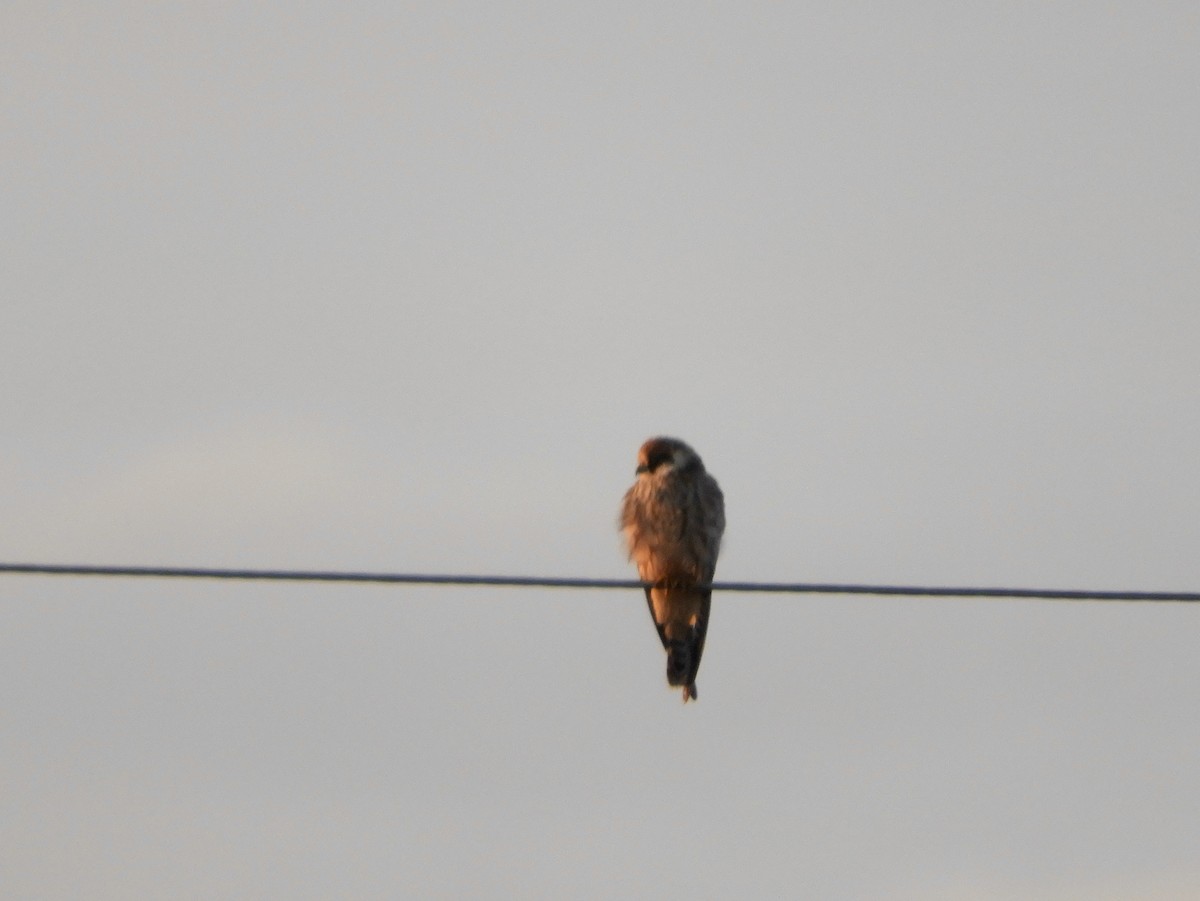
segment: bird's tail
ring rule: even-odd
[[[697,697],[694,680],[697,667],[693,665],[693,657],[696,651],[694,640],[674,640],[669,643],[667,651],[667,664],[666,671],[668,684],[674,687],[682,687],[684,703]]]
[[[669,685],[683,688],[685,701],[696,698],[695,681],[704,647],[711,593],[684,585],[674,586],[660,584],[647,589],[647,599],[667,656],[666,676]]]

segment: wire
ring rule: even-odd
[[[71,565],[67,564],[0,564],[0,574],[278,581],[561,588],[572,589],[641,589],[648,586],[639,580],[478,575],[458,575],[177,567]],[[1039,599],[1093,601],[1200,602],[1200,592],[1110,591],[1045,589],[906,586],[857,584],[743,582],[717,582],[696,587],[725,592],[779,594],[825,594]]]

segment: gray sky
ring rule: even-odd
[[[629,577],[614,522],[643,438],[675,433],[695,445],[725,490],[729,523],[719,578],[1195,590],[1200,589],[1200,363],[1200,16],[1194,3],[659,4],[50,4],[9,2],[0,13],[0,256],[5,314],[0,336],[0,560],[322,568]],[[0,577],[0,869],[12,898],[618,898],[1175,899],[1200,896],[1200,685],[1195,668],[1200,608],[1003,601],[717,596],[695,706],[665,688],[663,656],[639,593],[59,580]]]

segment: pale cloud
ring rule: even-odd
[[[90,13],[82,4],[9,4],[4,13],[0,274],[0,558],[30,561],[630,576],[614,525],[638,444],[656,432],[687,439],[722,482],[729,523],[718,578],[1195,590],[1200,579],[1198,432],[1200,67],[1193,4],[1079,4],[500,4],[142,4],[115,0]],[[19,896],[290,896],[445,896],[646,897],[979,898],[1196,898],[1197,724],[1194,607],[738,596],[714,599],[704,700],[685,713],[666,690],[639,593],[420,589],[14,577],[0,580],[0,870]],[[70,860],[78,880],[57,893],[46,875]]]
[[[349,442],[310,423],[258,422],[187,434],[137,450],[126,458],[102,462],[86,473],[69,476],[59,483],[20,493],[5,523],[8,545],[43,559],[77,558],[84,561],[164,562],[194,559],[197,554],[208,561],[223,552],[246,564],[244,546],[260,542],[264,533],[283,540],[306,524],[348,508],[365,492],[365,480],[355,465],[355,449]]]

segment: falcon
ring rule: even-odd
[[[682,687],[683,702],[697,698],[695,680],[705,642],[711,602],[711,588],[704,587],[712,582],[725,521],[722,491],[694,450],[676,438],[657,437],[647,440],[638,452],[635,484],[625,494],[619,522],[631,557],[643,582],[648,606],[667,657],[666,676],[669,686]]]

